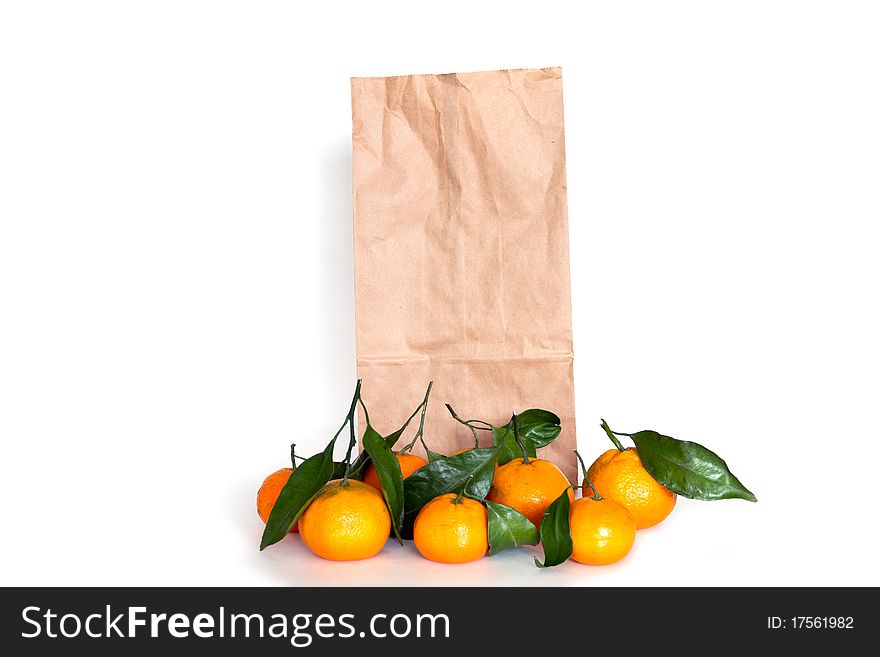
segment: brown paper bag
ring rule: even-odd
[[[550,69],[352,79],[354,251],[355,262],[357,367],[370,414],[381,434],[391,433],[422,399],[428,380],[435,381],[426,420],[425,439],[432,450],[447,454],[473,444],[472,434],[448,415],[443,402],[449,402],[462,416],[504,425],[513,412],[538,407],[560,415],[563,431],[539,456],[553,460],[575,483],[575,430],[566,183],[561,70]],[[480,431],[482,446],[491,445],[491,434]]]

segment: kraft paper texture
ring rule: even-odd
[[[576,445],[565,158],[561,69],[547,69],[352,79],[354,236],[357,370],[374,427],[384,435],[396,429],[422,399],[429,379],[435,383],[426,419],[425,440],[433,451],[448,454],[473,444],[472,433],[450,417],[443,404],[448,401],[461,416],[504,425],[513,413],[538,406],[560,415],[563,433],[538,455],[553,461],[576,484]],[[491,433],[480,432],[482,446],[491,446]]]

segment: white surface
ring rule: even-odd
[[[878,441],[880,146],[880,9],[871,2],[591,3],[574,15],[571,2],[380,4],[179,2],[4,3],[0,9],[0,496],[3,513],[0,579],[6,585],[650,584],[878,584]],[[564,67],[579,441],[588,458],[607,448],[597,418],[623,429],[653,428],[712,446],[757,495],[760,503],[681,501],[667,523],[639,534],[633,554],[616,567],[536,570],[526,549],[464,566],[439,566],[390,544],[378,559],[337,565],[312,557],[294,537],[261,554],[254,496],[263,475],[284,465],[289,441],[306,451],[322,446],[345,413],[354,379],[349,148],[349,76],[547,66]]]

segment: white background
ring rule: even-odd
[[[872,2],[650,2],[236,3],[212,2],[5,2],[0,7],[0,493],[2,501],[2,584],[224,585],[453,584],[649,585],[878,585],[878,484],[880,133],[880,10]],[[665,524],[639,533],[633,553],[616,567],[592,568],[573,563],[540,572],[525,549],[461,566],[436,565],[391,542],[377,559],[339,565],[314,558],[295,537],[261,553],[254,496],[263,476],[284,465],[291,440],[307,453],[322,447],[345,413],[355,378],[350,185],[350,76],[554,66],[564,67],[579,446],[590,459],[608,446],[596,423],[601,415],[623,430],[652,428],[713,447],[759,498],[759,503],[681,501]]]

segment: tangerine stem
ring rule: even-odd
[[[593,499],[597,501],[602,499],[597,490],[589,478],[587,474],[587,469],[582,458],[575,448],[574,452],[577,458],[584,473],[584,481],[589,488],[593,490]]]
[[[460,417],[449,403],[446,403],[445,406],[455,420],[462,424],[474,429],[490,431],[494,428],[491,424],[485,421],[477,419],[465,420]],[[473,426],[474,424],[484,425],[486,426]]]
[[[295,443],[290,444],[290,452],[291,464],[292,468],[296,468],[296,459],[297,457],[295,453]]]
[[[477,434],[477,430],[491,431],[493,427],[490,423],[480,420],[474,419],[468,420],[464,420],[460,417],[458,415],[450,404],[446,402],[445,406],[451,415],[455,420],[468,428],[472,432],[474,439],[474,447],[479,449],[479,442]],[[476,424],[482,424],[487,426],[473,426]]]
[[[523,457],[523,464],[530,464],[529,456],[523,442],[520,438],[518,432],[518,422],[517,415],[515,412],[512,416],[512,423],[513,427],[514,439],[521,449]]]
[[[414,446],[416,441],[420,440],[427,453],[428,450],[423,438],[423,434],[426,412],[429,398],[433,385],[433,381],[429,381],[424,398],[422,402],[413,414],[410,419],[421,409],[419,427],[415,435],[411,441],[397,453],[405,453],[411,451]],[[407,424],[410,423],[408,419]]]
[[[427,454],[429,450],[424,440],[423,436],[424,426],[429,397],[433,386],[433,381],[429,381],[424,398],[423,405],[418,428],[417,435],[421,443]]]
[[[333,439],[337,438],[342,431],[348,423],[349,419],[352,415],[353,411],[359,397],[362,380],[358,378],[355,393],[355,395],[352,401],[352,405],[349,412],[346,416],[344,421],[333,437]]]
[[[622,444],[611,429],[605,420],[601,419],[600,425],[608,436],[615,446],[619,451],[626,451]]]
[[[473,475],[470,475],[459,490],[455,498],[450,503],[457,504],[461,504],[464,494],[468,484],[473,477]]]
[[[358,401],[364,413],[365,420],[366,424],[370,425],[370,421],[368,411],[366,406],[361,398],[359,398]]]
[[[345,468],[343,476],[342,485],[347,487],[351,466],[351,455],[356,442],[354,423],[354,415],[360,396],[362,380],[358,378],[355,391],[350,408],[345,420],[335,436],[334,439],[339,435],[347,423],[350,428],[350,440],[345,459]]]
[[[400,434],[401,434],[405,431],[409,424],[415,417],[419,412],[422,407],[422,403],[415,408],[415,409],[408,418],[399,430]]]

